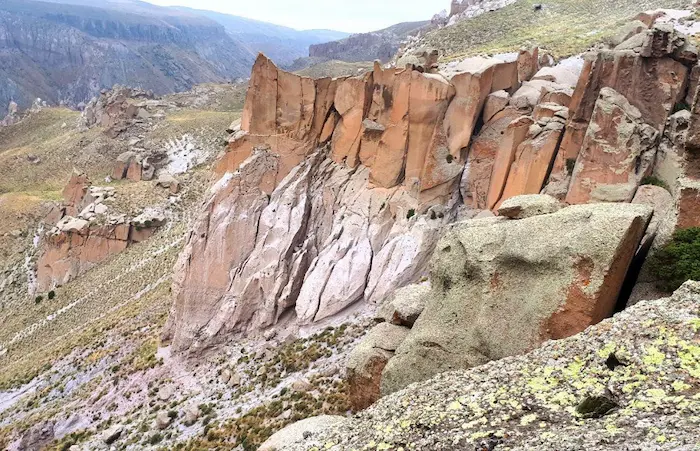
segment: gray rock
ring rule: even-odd
[[[618,449],[651,450],[691,450],[697,447],[697,382],[687,368],[697,368],[699,358],[690,356],[687,350],[697,338],[697,326],[700,322],[700,282],[688,282],[670,298],[643,302],[571,338],[547,343],[541,348],[524,356],[506,358],[469,370],[446,373],[386,397],[363,413],[329,428],[324,428],[309,438],[284,444],[284,451],[301,451],[332,444],[329,450],[376,449],[380,443],[395,448],[407,443],[420,450],[500,449],[499,443],[512,450],[604,450]],[[602,419],[585,419],[574,410],[586,399],[599,396],[601,392],[623,408],[608,412],[609,401],[595,402],[592,411],[609,413]],[[616,356],[624,365],[610,366],[611,356]]]
[[[534,195],[523,195],[510,198],[504,201],[498,209],[498,215],[512,219],[523,219],[535,216],[549,214],[559,211],[562,207],[561,203],[554,197],[547,195],[536,194]]]
[[[411,285],[395,291],[391,296],[380,308],[377,317],[389,323],[408,327],[411,328],[424,309],[427,297],[430,291],[430,284],[426,282],[421,284]]]
[[[155,423],[156,427],[161,430],[166,429],[170,424],[172,420],[168,414],[168,412],[164,410],[162,410],[157,413]]]
[[[118,440],[122,434],[124,430],[123,426],[119,425],[116,425],[111,427],[104,432],[102,436],[103,442],[108,445],[112,444]]]
[[[283,451],[290,443],[299,442],[303,442],[308,437],[312,437],[317,434],[321,434],[326,430],[330,428],[346,422],[346,418],[338,416],[318,416],[316,417],[308,418],[292,424],[274,434],[257,449],[260,451]]]
[[[558,339],[573,335],[612,314],[629,265],[643,236],[652,211],[648,206],[625,204],[592,204],[568,207],[555,213],[513,221],[474,220],[457,224],[441,239],[431,262],[431,289],[425,309],[382,373],[381,392],[385,395],[442,372],[473,367],[489,361],[527,352],[549,339]]]
[[[196,423],[201,413],[198,407],[194,404],[185,408],[183,422],[186,426],[190,426]]]

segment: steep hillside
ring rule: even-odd
[[[309,49],[309,57],[330,60],[339,60],[349,62],[356,62],[380,60],[385,63],[394,56],[404,40],[408,37],[416,34],[430,22],[425,22],[410,22],[397,24],[382,30],[368,33],[355,34],[344,39],[323,44],[312,45]]]
[[[424,46],[440,49],[444,55],[454,59],[485,53],[490,54],[517,51],[521,46],[538,45],[559,56],[567,56],[585,51],[591,46],[613,35],[619,26],[640,12],[660,8],[689,8],[691,2],[686,0],[618,0],[614,1],[600,0],[553,0],[545,2],[534,0],[519,0],[514,3],[497,10],[471,18],[464,18],[451,25],[430,32],[410,47],[417,48]]]
[[[159,94],[189,89],[196,83],[222,81],[247,75],[253,56],[247,49],[233,41],[219,24],[201,17],[181,15],[152,16],[90,7],[19,0],[7,0],[0,4],[0,108],[5,111],[10,100],[16,101],[22,108],[27,108],[37,96],[54,105],[64,100],[72,105],[87,101],[102,89],[117,84],[139,86]]]
[[[231,36],[244,45],[255,55],[260,52],[264,53],[283,66],[287,66],[297,59],[307,56],[311,45],[345,38],[349,34],[330,30],[311,30],[299,31],[291,28],[236,16],[203,10],[195,10],[187,8],[177,8],[178,10],[187,11],[209,18],[223,25]]]

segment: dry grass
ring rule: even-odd
[[[373,65],[373,62],[359,62],[353,63],[334,60],[318,63],[297,72],[296,73],[302,76],[314,78],[350,76],[354,76],[372,69]]]

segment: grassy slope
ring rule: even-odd
[[[441,49],[451,59],[485,53],[495,53],[515,51],[524,46],[532,46],[537,45],[550,51],[557,56],[567,56],[582,52],[614,33],[617,28],[627,20],[642,11],[660,8],[689,8],[690,1],[686,0],[552,0],[545,2],[543,11],[535,11],[534,4],[542,4],[541,0],[520,0],[515,3],[500,10],[482,15],[427,34],[423,43],[427,46]]]
[[[74,346],[86,344],[100,336],[94,329],[102,324],[113,325],[141,314],[142,308],[132,307],[143,304],[135,297],[150,284],[162,278],[168,278],[188,226],[187,219],[201,199],[202,192],[209,184],[209,171],[204,167],[179,178],[184,183],[182,218],[170,228],[147,242],[131,248],[57,291],[56,299],[37,304],[25,294],[20,304],[4,305],[0,310],[0,348],[5,347],[16,334],[26,332],[32,325],[41,324],[35,332],[11,346],[8,353],[0,357],[0,389],[26,382],[46,365],[71,351]],[[33,232],[33,224],[40,218],[41,206],[61,199],[61,191],[75,168],[85,171],[96,185],[116,187],[116,196],[112,210],[137,215],[144,207],[167,202],[167,193],[150,182],[115,181],[108,184],[103,179],[110,171],[117,155],[127,149],[124,140],[107,138],[99,127],[82,132],[75,128],[79,113],[50,107],[30,116],[17,125],[0,129],[0,216],[9,220],[0,222],[0,268],[23,260],[23,252],[16,253],[20,244],[26,245]],[[156,123],[144,136],[146,141],[163,146],[188,134],[198,144],[216,150],[226,135],[225,128],[240,115],[240,90],[227,86],[207,85],[208,96],[179,94],[167,99],[186,105],[183,109],[169,113],[165,119]],[[156,304],[164,313],[172,301],[168,294],[158,297]],[[76,305],[45,325],[42,320],[77,301]],[[23,238],[2,235],[16,229],[23,230],[25,234]],[[41,158],[41,164],[31,164],[26,158],[30,153]],[[204,99],[201,109],[190,107],[193,98]],[[4,249],[13,253],[3,256]],[[34,221],[25,220],[31,215]]]

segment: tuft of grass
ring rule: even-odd
[[[660,187],[665,189],[670,192],[669,186],[662,180],[655,176],[644,176],[641,181],[641,185],[651,185]]]

